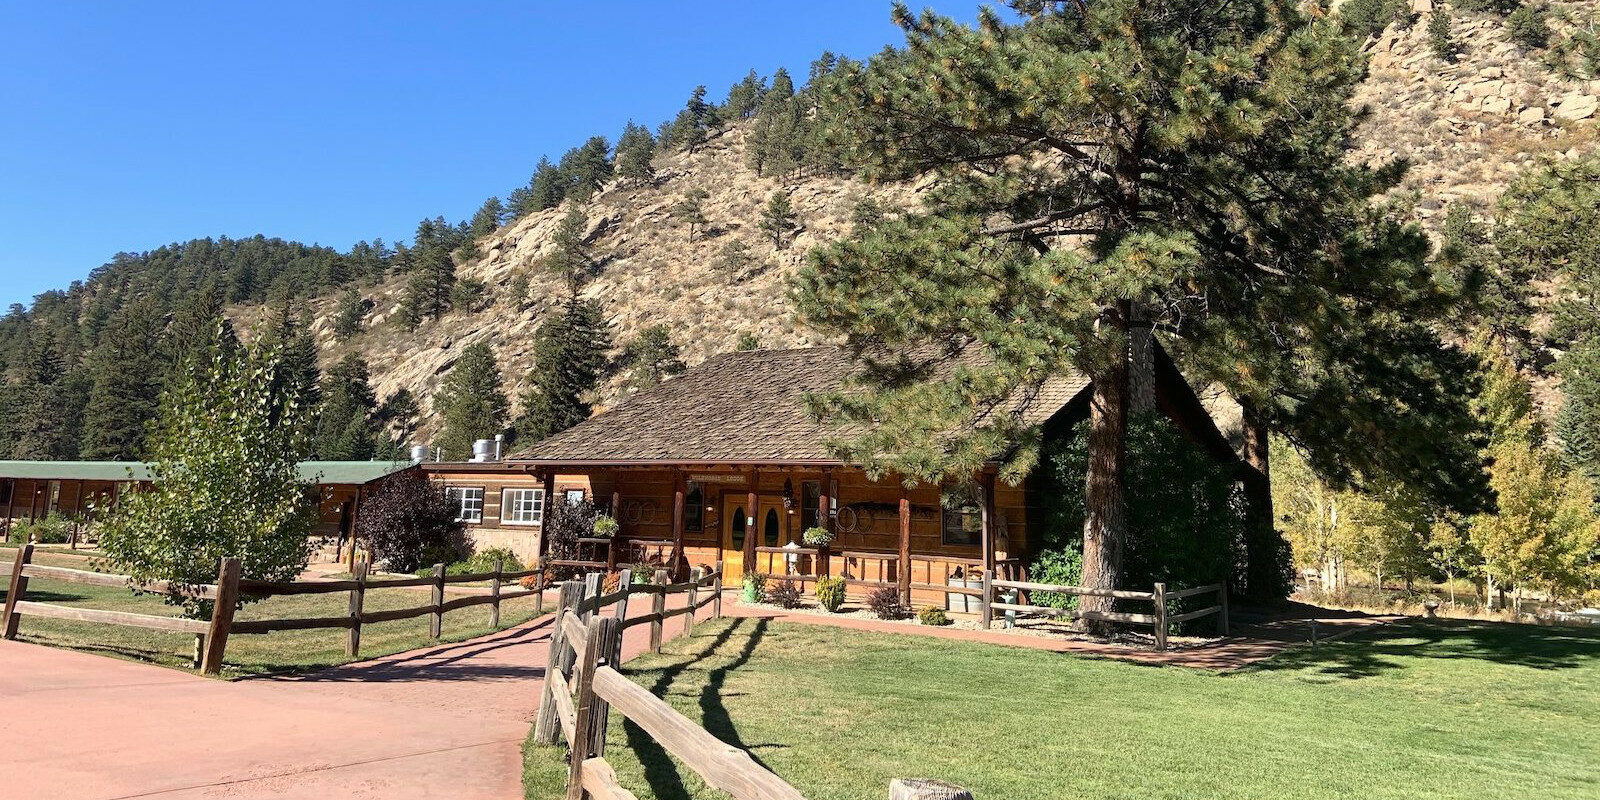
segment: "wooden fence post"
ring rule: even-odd
[[[661,651],[663,630],[663,621],[660,616],[665,611],[666,603],[666,593],[656,591],[653,595],[652,612],[656,617],[651,621],[650,636],[650,644],[652,652],[658,653]],[[655,574],[655,581],[658,586],[664,586],[670,582],[670,576],[666,569],[658,569]]]
[[[432,588],[432,603],[434,609],[430,616],[430,638],[436,640],[442,637],[442,629],[445,576],[445,564],[439,563],[434,566],[433,572],[434,582]]]
[[[1167,647],[1167,622],[1166,599],[1166,583],[1154,583],[1153,598],[1155,622],[1154,627],[1156,646],[1157,651],[1165,651]]]
[[[698,600],[698,583],[702,577],[703,568],[697,567],[690,572],[690,584],[686,593],[687,604],[686,606],[687,612],[684,616],[684,620],[682,634],[686,636],[690,634],[692,628],[695,623],[695,607]]]
[[[500,611],[501,578],[503,563],[502,559],[496,558],[491,583],[491,592],[490,625],[492,630],[498,630],[500,626]]]
[[[535,600],[536,607],[535,616],[542,616],[544,609],[544,593],[548,587],[546,584],[546,573],[543,567],[536,567],[537,571],[534,576]]]
[[[584,576],[584,600],[587,600],[600,597],[604,587],[603,581],[605,573],[591,572]],[[594,609],[584,609],[579,618],[586,624],[595,616],[599,610],[597,605]]]
[[[15,608],[16,603],[25,595],[28,584],[28,578],[24,576],[24,569],[31,561],[34,545],[27,542],[19,548],[10,578],[4,609],[4,624],[3,639],[14,640],[17,635],[20,620]]]
[[[632,569],[623,569],[619,574],[619,589],[621,596],[617,602],[614,617],[618,622],[626,620],[628,611],[629,599],[632,593]]]
[[[723,575],[724,562],[720,560],[715,565],[716,571],[712,588],[714,595],[712,606],[713,610],[712,619],[720,619],[722,615]]]
[[[582,662],[576,666],[575,680],[576,686],[574,740],[569,742],[569,772],[567,784],[567,800],[583,800],[582,775],[583,762],[590,757],[596,697],[593,690],[593,681],[600,654],[601,642],[601,621],[587,623],[585,649]]]
[[[354,658],[359,655],[361,632],[361,616],[363,612],[365,588],[370,563],[363,559],[356,562],[353,572],[353,578],[358,586],[350,591],[349,602],[350,627],[348,631],[346,653],[348,657]]]
[[[971,792],[961,787],[940,781],[924,779],[895,779],[890,782],[889,800],[974,800]]]
[[[547,671],[534,729],[534,738],[538,744],[555,745],[560,730],[559,717],[553,698],[556,691],[567,691],[567,687],[559,681],[551,679],[554,669],[560,669],[565,673],[568,655],[571,651],[566,645],[562,622],[563,613],[574,607],[581,598],[582,585],[574,580],[561,584],[560,595],[552,624],[550,648],[546,663],[553,669]]]
[[[1227,582],[1225,580],[1219,592],[1220,598],[1220,609],[1218,621],[1218,632],[1220,636],[1228,636],[1230,624],[1229,617],[1229,595]]]
[[[993,617],[992,600],[994,572],[991,568],[982,571],[982,582],[980,602],[980,623],[983,630],[991,629]]]
[[[219,675],[238,600],[241,571],[241,561],[236,557],[224,557],[221,562],[217,584],[217,593],[207,634],[201,668],[203,673],[209,675]]]
[[[622,660],[621,622],[617,617],[603,618],[596,619],[598,632],[596,646],[606,664],[614,669],[619,668]],[[593,756],[604,756],[608,729],[609,703],[597,695],[594,699],[593,722],[589,731],[588,752]]]

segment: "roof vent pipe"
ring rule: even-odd
[[[499,462],[502,458],[502,454],[505,437],[504,433],[495,434],[494,441],[494,460]]]
[[[490,461],[495,449],[495,441],[488,439],[478,439],[473,442],[472,449],[473,453],[470,460],[475,463]]]
[[[412,445],[409,450],[411,462],[420,463],[429,460],[430,450],[426,444]]]

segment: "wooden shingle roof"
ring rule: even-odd
[[[507,460],[543,463],[838,463],[824,443],[841,431],[813,420],[805,406],[806,393],[840,388],[860,367],[842,347],[811,348],[724,353],[713,357],[678,377],[633,395],[615,407],[510,456]],[[1051,379],[1037,394],[1015,400],[1013,410],[1029,423],[1042,423],[1087,387],[1088,381],[1080,375]]]

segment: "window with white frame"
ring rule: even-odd
[[[480,487],[447,487],[446,492],[447,496],[457,508],[456,520],[469,523],[481,523],[483,515],[484,497],[484,489]]]
[[[501,518],[504,523],[529,525],[542,523],[544,501],[544,493],[542,489],[513,489],[509,488],[502,491],[501,506]]]

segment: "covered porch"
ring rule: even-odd
[[[919,484],[909,488],[891,475],[875,480],[858,468],[836,463],[643,463],[552,461],[535,466],[558,503],[580,485],[598,510],[620,523],[615,539],[581,538],[576,565],[665,568],[682,577],[693,567],[721,564],[727,581],[736,585],[747,573],[810,585],[822,577],[841,577],[855,593],[895,586],[905,602],[937,602],[946,595],[976,593],[984,570],[993,569],[998,576],[1020,579],[1026,510],[1022,490],[997,481],[991,471],[960,487]],[[831,544],[806,545],[804,531],[815,526],[833,533]],[[547,554],[548,541],[541,541],[541,555]]]

